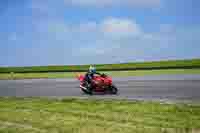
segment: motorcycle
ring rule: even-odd
[[[106,75],[107,74],[102,74],[100,77],[99,75],[97,76],[95,75],[92,80],[91,83],[92,84],[88,84],[85,80],[85,76],[83,75],[77,75],[77,78],[80,82],[80,87],[81,89],[84,93],[92,95],[92,94],[97,93],[102,93],[106,94],[104,93],[116,94],[118,93],[118,89],[117,88],[113,83],[112,78]],[[90,89],[91,88],[93,89]]]

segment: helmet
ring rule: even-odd
[[[94,66],[90,66],[89,68],[89,72],[94,73],[96,72],[96,68]]]

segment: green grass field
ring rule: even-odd
[[[196,105],[176,104],[164,104],[148,102],[124,101],[103,101],[97,100],[65,99],[61,100],[40,98],[0,98],[0,133],[38,133],[42,132],[47,133],[200,133],[200,106]]]
[[[101,73],[105,73],[113,77],[121,77],[134,76],[157,75],[174,74],[200,74],[200,69],[171,69],[167,70],[146,70],[128,71],[109,71],[103,72]],[[58,73],[0,73],[0,78],[1,80],[10,79],[30,79],[47,78],[75,78],[75,75],[79,73],[77,73],[69,72],[62,72]],[[84,72],[82,72],[79,74],[84,74]]]
[[[141,69],[145,70],[148,69],[158,69],[165,68],[163,69],[170,68],[174,68],[174,67],[178,68],[183,69],[187,67],[192,68],[200,68],[200,59],[192,59],[190,60],[179,60],[165,61],[147,62],[126,63],[122,64],[106,64],[96,65],[97,69],[97,70],[106,71],[118,70],[123,69],[123,70],[132,69],[136,70]],[[69,66],[44,66],[26,67],[0,67],[0,73],[11,73],[9,72],[20,73],[26,72],[30,73],[49,72],[63,72],[82,71],[87,71],[89,65],[71,65]]]

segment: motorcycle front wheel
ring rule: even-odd
[[[118,92],[118,90],[116,86],[114,85],[113,84],[110,88],[111,90],[112,95],[113,94],[117,94]]]

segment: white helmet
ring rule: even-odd
[[[94,73],[96,72],[96,68],[94,66],[90,66],[89,68],[89,72]]]

